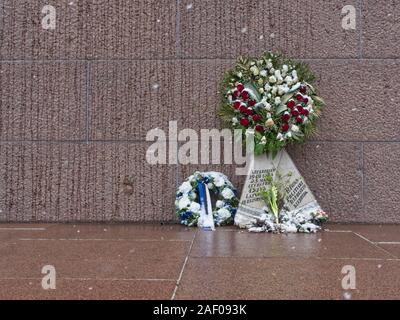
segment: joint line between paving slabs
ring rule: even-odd
[[[192,248],[198,232],[198,230],[196,230],[188,251],[187,256],[186,256],[182,267],[179,275],[172,295],[171,300],[174,300],[178,289],[183,275],[184,270],[188,261]]]
[[[388,255],[395,259],[398,259],[397,256],[394,255],[390,253],[390,252],[379,246],[375,243],[358,233],[356,232],[352,232],[356,235],[362,239],[366,241],[372,245],[376,248],[383,252],[384,252]]]

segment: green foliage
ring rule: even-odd
[[[275,177],[271,175],[264,176],[268,186],[267,188],[263,188],[259,191],[259,195],[263,200],[266,204],[269,210],[274,216],[277,224],[279,221],[279,212],[283,209],[284,205],[287,195],[287,187],[289,186],[292,173],[290,172],[283,176],[280,172],[276,172]]]

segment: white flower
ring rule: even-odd
[[[284,139],[284,135],[283,137],[282,133],[278,133],[277,135],[277,139],[281,141],[285,140]]]
[[[274,67],[273,69],[272,67],[269,71],[270,74],[273,75],[274,75],[275,71]]]
[[[253,65],[255,66],[250,67],[250,70],[253,74],[255,76],[259,75],[259,68],[258,70],[257,66]]]
[[[269,82],[272,83],[276,83],[277,80],[275,76],[270,76],[269,78]]]
[[[184,194],[190,192],[192,189],[192,187],[189,181],[185,181],[179,188],[179,192],[180,192]]]
[[[188,182],[192,182],[196,181],[196,179],[194,175],[190,175],[192,176],[189,176],[188,180],[190,181]]]
[[[264,89],[263,88],[259,88],[258,92],[259,90],[259,93],[263,94],[264,93]]]
[[[215,187],[214,186],[211,182],[207,184],[208,189],[211,190]]]
[[[223,186],[225,182],[223,178],[222,177],[218,175],[219,176],[215,176],[214,179],[214,183],[216,187],[221,187]]]
[[[267,137],[263,136],[260,141],[260,144],[265,145],[266,143],[266,138]]]
[[[292,133],[291,132],[287,132],[287,135],[286,133],[287,138],[291,138],[292,137]]]
[[[217,212],[219,219],[222,220],[228,219],[231,215],[231,214],[228,209],[224,208],[222,208],[217,211]]]
[[[279,70],[275,70],[274,74],[276,78],[282,77],[281,76],[281,71],[278,69]]]
[[[183,197],[179,200],[178,205],[179,209],[184,209],[189,207],[191,203],[190,199],[186,196]]]
[[[243,75],[242,72],[238,72],[237,75],[239,78],[242,78]]]
[[[261,70],[260,73],[261,76],[266,77],[267,75],[268,74],[266,70]]]
[[[265,105],[265,109],[266,111],[270,111],[271,109],[271,105],[270,104],[266,102],[264,105]]]
[[[275,104],[278,105],[281,103],[281,98],[280,97],[276,97],[275,100]]]
[[[271,118],[272,117],[271,113],[267,113],[266,116],[267,118]]]
[[[238,122],[238,119],[235,117],[232,118],[232,122],[235,126]]]
[[[288,66],[287,65],[283,65],[282,68],[283,72],[287,73],[288,71]]]
[[[267,82],[264,87],[265,91],[267,91],[267,92],[271,90],[271,87]]]
[[[225,202],[220,200],[217,200],[216,202],[216,206],[217,208],[221,208],[225,206]]]
[[[232,190],[227,188],[224,188],[221,193],[221,195],[222,195],[224,199],[231,199],[235,196]]]
[[[296,125],[292,125],[291,128],[292,131],[295,132],[299,132],[299,127]]]
[[[273,65],[271,61],[269,61],[266,66],[267,66],[268,69],[270,69],[274,66]]]
[[[201,208],[199,203],[193,202],[190,205],[189,210],[194,213],[198,213],[200,212],[200,208]]]
[[[297,76],[297,71],[294,69],[292,72],[292,74],[293,78],[297,78],[298,74]]]
[[[276,94],[277,92],[277,87],[275,86],[274,85],[271,91],[272,94]]]
[[[293,84],[297,83],[298,81],[298,77],[296,76],[297,77],[293,77]]]

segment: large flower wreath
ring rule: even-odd
[[[226,73],[221,88],[222,99],[219,113],[223,120],[234,128],[240,128],[245,132],[249,130],[254,131],[255,143],[255,154],[270,153],[275,154],[286,145],[303,141],[315,131],[315,122],[325,102],[317,95],[312,83],[315,77],[306,64],[294,61],[272,53],[267,53],[257,59],[240,57],[234,68]]]
[[[234,216],[236,212],[239,201],[236,194],[236,190],[232,184],[224,174],[216,172],[196,172],[188,178],[177,190],[175,203],[176,207],[176,213],[182,224],[189,226],[196,226],[200,215],[201,206],[200,206],[198,190],[198,183],[203,182],[207,185],[208,189],[217,196],[216,208],[213,212],[214,221],[217,226],[233,223]]]

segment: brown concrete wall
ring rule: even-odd
[[[397,102],[400,95],[400,50],[399,23],[400,3],[395,1],[349,0],[132,0],[128,1],[72,0],[2,0],[0,8],[0,221],[174,221],[173,203],[176,184],[197,168],[223,170],[240,186],[244,178],[233,176],[234,167],[226,165],[194,166],[173,165],[151,166],[145,162],[145,151],[149,145],[144,138],[150,128],[167,128],[169,120],[177,120],[180,128],[191,127],[197,129],[219,127],[216,110],[218,84],[224,70],[232,65],[235,58],[241,54],[256,55],[267,50],[280,50],[289,55],[309,62],[319,76],[318,86],[328,105],[319,124],[319,134],[305,145],[290,148],[290,153],[318,199],[334,221],[351,222],[400,222],[400,204],[397,190],[400,178],[400,120]],[[55,31],[41,28],[42,7],[49,4],[56,8],[57,22]],[[344,5],[354,5],[357,14],[355,30],[343,30],[341,11]],[[127,177],[133,182],[128,186]]]

